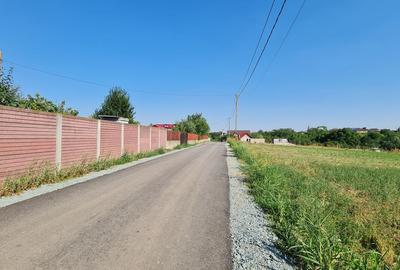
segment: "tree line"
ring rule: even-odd
[[[297,132],[294,130],[289,128],[283,129],[278,129],[270,131],[262,131],[254,132],[250,135],[255,138],[265,138],[266,142],[271,143],[274,138],[286,138],[291,143],[301,145],[314,145],[329,146],[345,148],[361,148],[368,149],[377,148],[387,150],[391,150],[400,149],[400,128],[396,131],[387,129],[377,130],[370,130],[364,133],[358,132],[350,128],[333,129],[329,130],[324,126],[313,128],[308,128],[307,131],[301,131]]]

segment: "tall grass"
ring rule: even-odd
[[[0,188],[0,196],[8,196],[14,194],[16,194],[29,189],[36,188],[44,184],[48,184],[60,182],[70,178],[78,177],[94,171],[100,171],[111,167],[117,165],[123,164],[144,158],[162,154],[166,152],[166,150],[162,148],[152,151],[135,154],[130,154],[126,153],[119,158],[107,158],[92,162],[88,162],[84,160],[78,164],[64,169],[58,170],[54,167],[49,165],[48,163],[38,164],[29,169],[27,173],[15,179],[11,178],[5,179]]]
[[[317,156],[324,156],[324,148],[314,149],[315,155],[310,154],[310,149],[295,147],[279,147],[264,145],[246,145],[230,142],[235,154],[244,162],[242,168],[248,180],[249,187],[256,201],[266,212],[279,239],[278,245],[287,253],[294,257],[302,268],[307,269],[400,269],[400,167],[388,163],[387,168],[373,157],[359,165],[356,157],[364,158],[365,152],[345,152],[335,153],[335,163],[325,156],[326,160]],[[326,153],[328,157],[331,153],[329,149]],[[392,155],[383,159],[393,159]],[[353,166],[350,158],[354,158]]]

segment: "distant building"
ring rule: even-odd
[[[227,134],[230,135],[234,136],[237,139],[243,142],[245,142],[257,144],[265,143],[265,139],[263,138],[252,138],[250,134],[251,133],[250,130],[228,130]]]
[[[244,134],[240,139],[240,141],[245,142],[251,142],[251,138],[248,134]]]
[[[233,136],[239,140],[241,140],[242,137],[246,135],[250,138],[250,132],[251,134],[250,130],[228,130],[227,133],[228,135],[232,135]]]
[[[376,128],[371,128],[369,129],[365,127],[361,128],[353,128],[352,130],[357,133],[362,134],[364,134],[370,132],[380,132],[380,129]]]
[[[250,143],[255,144],[263,144],[265,143],[265,139],[263,138],[251,138]]]
[[[277,139],[273,139],[273,144],[280,145],[288,145],[290,144],[286,138],[275,138]]]
[[[115,122],[124,124],[128,124],[129,123],[129,119],[127,118],[115,116],[109,115],[99,115],[98,117],[102,120],[112,121]]]
[[[357,133],[364,134],[362,133],[367,133],[368,131],[369,130],[365,127],[361,128],[353,128],[352,130]]]
[[[164,128],[168,130],[170,130],[174,129],[175,125],[176,124],[153,124],[153,127],[160,127]]]

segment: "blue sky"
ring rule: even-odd
[[[232,114],[234,94],[240,85],[258,38],[271,0],[165,1],[13,1],[2,2],[0,46],[6,60],[51,72],[109,85],[118,85],[128,90],[137,112],[137,119],[142,123],[174,122],[193,112],[204,112],[213,130],[227,129],[227,116]],[[273,58],[302,0],[288,0],[287,4],[262,61],[251,82],[240,98],[239,128],[252,130],[291,127],[301,131],[309,126],[326,125],[330,127],[361,127],[396,128],[400,127],[400,18],[397,13],[400,8],[400,1],[326,1],[308,0],[299,18],[275,60]],[[77,108],[83,116],[90,115],[101,103],[108,91],[107,87],[81,83],[48,75],[14,65],[15,81],[24,94],[39,93],[57,102],[66,99],[67,105]],[[177,95],[163,95],[170,92]],[[154,95],[142,92],[159,93]]]

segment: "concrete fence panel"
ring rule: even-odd
[[[147,152],[151,150],[150,145],[151,142],[150,137],[150,130],[151,128],[147,126],[140,126],[140,148],[141,152]]]
[[[122,129],[122,124],[106,121],[101,120],[100,145],[100,158],[117,158],[121,156],[121,143],[122,135],[121,137]]]
[[[151,150],[155,150],[159,148],[160,148],[159,133],[159,131],[160,129],[156,127],[151,127]]]
[[[21,175],[29,169],[45,163],[55,167],[56,143],[56,114],[33,112],[1,106],[0,107],[0,180],[9,177]]]
[[[124,151],[127,153],[137,153],[139,152],[138,145],[138,126],[130,125],[125,125],[124,128]]]
[[[180,139],[184,135],[186,141],[196,142],[199,138],[196,134],[188,134],[166,130],[165,128],[125,124],[88,118],[70,116],[52,113],[39,112],[15,108],[0,106],[0,182],[8,177],[16,177],[25,173],[31,168],[36,169],[42,168],[45,164],[59,169],[68,167],[84,161],[90,162],[100,158],[118,158],[124,153],[132,153],[145,152],[162,148],[172,148],[182,143]]]
[[[62,123],[62,131],[61,154],[61,167],[67,167],[76,164],[83,161],[91,162],[96,160],[97,138],[97,120],[93,119],[82,118],[67,116],[63,116]]]
[[[166,148],[167,146],[167,130],[163,128],[161,128],[160,131],[160,143],[162,148]]]

